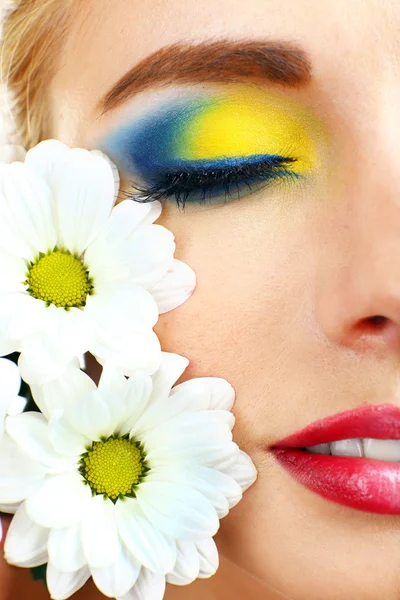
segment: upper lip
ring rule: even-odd
[[[273,445],[274,448],[305,448],[319,444],[332,442],[344,439],[355,438],[400,439],[400,407],[388,404],[383,405],[370,405],[346,411],[317,421],[307,426],[303,429],[281,440]]]

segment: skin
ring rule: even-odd
[[[313,180],[305,186],[264,190],[233,204],[180,211],[170,201],[160,221],[176,234],[178,257],[194,267],[199,283],[191,299],[181,307],[161,317],[157,329],[163,349],[185,355],[192,361],[184,377],[219,375],[231,382],[237,392],[235,439],[252,457],[259,471],[258,481],[245,495],[243,501],[222,522],[217,540],[222,557],[222,568],[212,580],[168,591],[167,600],[242,598],[309,600],[356,598],[364,600],[396,600],[400,593],[400,538],[398,517],[375,515],[336,505],[303,488],[283,471],[266,448],[315,420],[366,404],[399,403],[400,303],[400,208],[399,176],[400,124],[399,108],[400,3],[395,1],[362,0],[326,2],[315,0],[225,0],[169,0],[115,1],[89,0],[75,13],[51,91],[52,135],[73,146],[96,147],[99,139],[144,101],[139,97],[122,108],[96,119],[95,106],[101,96],[133,65],[161,47],[179,41],[200,41],[207,38],[294,40],[310,54],[313,65],[313,82],[299,90],[275,89],[310,109],[327,132],[321,152],[322,160]],[[75,598],[98,598],[99,594],[89,587]],[[386,318],[375,324],[372,318],[379,315]]]

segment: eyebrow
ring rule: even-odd
[[[98,104],[98,108],[103,114],[148,88],[157,84],[217,82],[222,83],[241,82],[250,79],[260,79],[289,86],[297,86],[308,82],[311,78],[311,62],[305,51],[291,42],[229,41],[203,42],[194,45],[179,43],[164,47],[144,59],[126,73],[105,95]]]

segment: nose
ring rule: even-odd
[[[357,351],[373,350],[385,352],[393,348],[400,352],[400,157],[400,146],[397,153],[376,154],[373,160],[364,156],[364,160],[356,162],[345,177],[332,212],[329,224],[322,234],[324,238],[318,264],[317,293],[317,312],[319,324],[330,341]]]

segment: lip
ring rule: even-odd
[[[400,463],[357,457],[321,455],[303,452],[302,448],[349,438],[400,439],[400,408],[389,404],[377,406],[366,406],[338,414],[316,422],[274,444],[270,449],[281,466],[297,481],[312,491],[327,499],[348,507],[374,513],[400,515]]]

